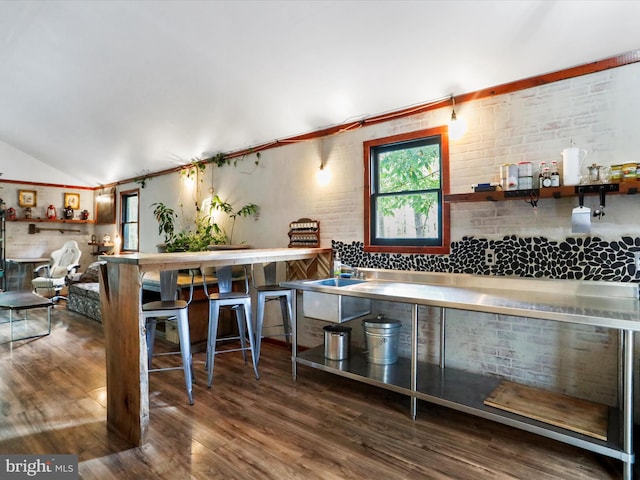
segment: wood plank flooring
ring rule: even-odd
[[[180,371],[151,373],[150,382],[150,441],[141,448],[130,448],[106,428],[104,351],[102,325],[65,309],[64,302],[53,310],[53,331],[49,337],[0,345],[0,453],[78,453],[81,479],[305,479],[332,480],[343,479],[454,479],[458,480],[535,479],[621,479],[621,466],[618,461],[498,424],[421,402],[417,421],[410,420],[408,398],[301,366],[297,383],[292,381],[290,354],[284,347],[263,343],[259,382],[238,352],[217,356],[213,388],[206,389],[203,352],[195,355],[197,383],[194,389],[195,405],[189,407]],[[164,357],[161,363],[172,363],[174,359]]]

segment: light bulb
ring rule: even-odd
[[[449,138],[453,140],[457,140],[463,137],[466,132],[467,128],[466,121],[462,118],[457,116],[455,110],[453,110],[451,116],[449,124]]]
[[[317,180],[318,184],[322,186],[326,186],[329,183],[331,176],[329,169],[324,165],[322,163],[317,173]]]

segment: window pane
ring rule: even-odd
[[[402,146],[401,148],[397,146],[393,149],[381,149],[378,155],[378,193],[384,193],[434,189],[440,188],[440,151],[439,144],[433,145],[422,145],[414,147]]]
[[[129,224],[123,224],[123,243],[122,248],[125,250],[138,250],[138,223],[131,223]]]
[[[126,205],[125,214],[125,222],[138,222],[138,195],[127,196],[125,204]]]
[[[121,235],[122,241],[121,250],[126,251],[138,251],[139,245],[139,231],[138,224],[139,214],[138,210],[139,204],[139,197],[138,192],[130,192],[121,192],[121,203],[122,207],[121,212]]]
[[[376,229],[375,236],[379,239],[440,239],[440,209],[437,192],[432,193],[388,195],[377,198],[376,213]]]

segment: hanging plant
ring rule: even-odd
[[[141,175],[135,178],[135,183],[139,184],[143,190],[146,186],[148,181],[152,180],[152,176],[147,172],[149,171],[143,171]]]
[[[227,165],[231,165],[231,161],[232,159],[223,153],[220,152],[206,159],[202,160],[202,162],[210,163],[218,167],[221,167]],[[238,161],[245,159],[247,154],[237,157],[233,157],[233,166],[237,166]],[[259,165],[259,160],[261,156],[261,152],[255,152],[256,156],[256,160],[254,162],[255,165]],[[249,149],[249,154],[253,153],[253,149]]]

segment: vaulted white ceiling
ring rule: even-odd
[[[53,171],[77,184],[95,186],[177,166],[207,154],[234,151],[447,96],[469,92],[617,55],[640,47],[640,1],[519,0],[477,1],[291,1],[150,1],[0,1],[0,169],[4,179],[51,181]]]

